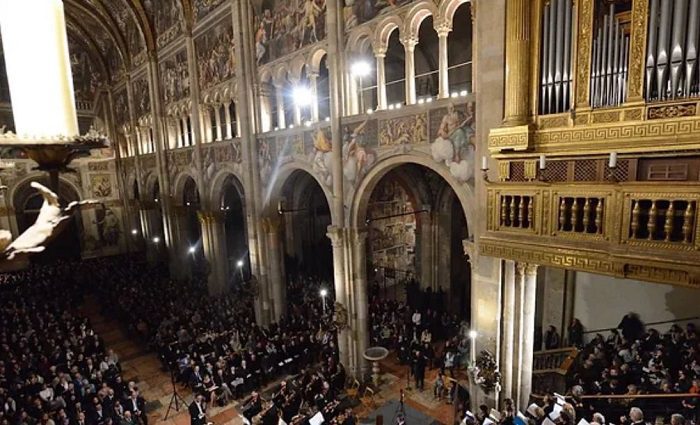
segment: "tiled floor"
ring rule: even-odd
[[[83,309],[84,314],[89,317],[95,329],[103,338],[107,347],[113,349],[120,356],[125,380],[136,381],[141,393],[147,401],[149,424],[186,425],[190,423],[187,407],[181,405],[179,412],[171,412],[166,421],[165,418],[172,395],[172,386],[170,375],[161,369],[161,364],[155,354],[146,350],[145,344],[127,336],[120,325],[115,321],[107,319],[101,315],[95,301],[88,298]],[[406,405],[444,424],[452,424],[454,416],[454,409],[452,405],[433,397],[433,386],[437,373],[437,369],[427,370],[424,391],[419,391],[414,388],[414,382],[407,382],[408,368],[399,364],[397,358],[393,354],[381,363],[383,382],[378,393],[372,397],[365,397],[355,410],[359,418],[367,418],[377,409],[393,400],[400,400],[400,391],[404,388]],[[209,420],[217,425],[234,424],[242,424],[234,402],[222,408],[209,408]],[[188,403],[192,401],[191,391],[178,385],[178,392]],[[460,370],[455,377],[462,382],[466,382],[466,373]],[[384,417],[384,423],[390,425],[392,418]]]

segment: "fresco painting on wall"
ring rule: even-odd
[[[256,55],[258,64],[269,62],[310,44],[323,40],[326,35],[326,23],[325,18],[326,0],[263,0],[259,8],[260,12],[256,17],[255,27],[257,28],[255,33]]]
[[[427,142],[428,132],[427,119],[425,113],[416,115],[381,121],[379,132],[379,147],[385,147],[402,145],[421,144]]]
[[[222,0],[194,0],[194,17],[196,21],[200,20],[212,11],[224,1]]]
[[[319,128],[312,134],[313,144],[313,152],[311,153],[312,169],[317,173],[318,173],[321,180],[326,186],[332,186],[332,141],[330,133],[330,128],[326,127],[327,128]]]
[[[371,121],[367,120],[357,125],[346,125],[343,129],[343,173],[345,181],[354,187],[366,172],[376,160],[376,154],[373,148],[376,147],[377,134],[376,123],[375,119]]]
[[[166,104],[178,101],[189,96],[190,92],[190,84],[186,50],[183,50],[165,60],[161,67],[161,76],[164,87],[164,96]]]
[[[70,58],[73,81],[75,99],[81,101],[94,101],[97,93],[99,82],[103,80],[100,74],[93,64],[87,50],[73,39],[70,39]]]
[[[90,177],[90,188],[91,196],[95,198],[107,198],[112,196],[112,188],[110,174],[96,174],[91,176]]]
[[[199,85],[202,90],[209,88],[232,77],[235,69],[235,58],[233,32],[229,19],[222,22],[197,39],[195,43],[195,48],[197,53],[199,70]]]
[[[410,272],[415,273],[416,230],[417,226],[415,214],[398,215],[413,211],[415,207],[404,187],[393,178],[380,181],[373,192],[368,205],[368,215],[370,219],[376,219],[381,217],[396,216],[371,222],[368,236],[372,266]]]
[[[263,183],[266,184],[272,172],[273,162],[273,157],[277,157],[274,152],[273,153],[275,144],[273,139],[258,139],[258,158],[260,170],[260,176]]]
[[[114,96],[114,110],[116,125],[121,126],[129,121],[129,116],[128,97],[126,88],[121,88]]]
[[[144,6],[147,13],[154,23],[157,34],[157,40],[158,46],[163,46],[171,41],[181,33],[181,28],[180,23],[183,22],[181,9],[177,0],[144,0]]]
[[[150,112],[150,98],[148,82],[145,77],[142,77],[134,81],[133,85],[134,107],[137,119]]]
[[[474,161],[475,147],[473,142],[475,113],[473,103],[467,103],[458,107],[450,103],[445,110],[437,111],[435,121],[440,123],[431,145],[431,154],[434,160],[447,166],[454,177],[459,181],[464,183],[472,179],[474,171]]]
[[[346,30],[363,23],[367,22],[386,10],[386,8],[393,6],[400,6],[410,2],[412,0],[344,0],[344,12],[345,26]]]

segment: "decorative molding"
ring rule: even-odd
[[[658,119],[665,119],[695,116],[697,111],[697,105],[694,101],[693,103],[649,107],[647,111],[647,119],[651,120]]]
[[[594,0],[577,0],[578,22],[578,28],[576,36],[577,45],[576,60],[577,66],[576,79],[575,83],[576,91],[575,105],[578,107],[584,107],[589,105],[589,94],[590,86],[589,81],[591,62],[591,45],[593,36],[592,32],[593,20],[593,14]]]
[[[592,124],[598,124],[611,123],[620,121],[621,111],[617,110],[613,111],[594,112],[592,115]]]
[[[495,128],[490,131],[488,142],[488,146],[490,150],[495,151],[510,149],[517,151],[521,151],[529,149],[532,138],[532,128],[528,125],[522,125],[524,126],[503,127]]]
[[[633,0],[632,5],[631,29],[629,58],[628,97],[628,101],[642,101],[644,82],[645,62],[644,58],[646,49],[647,33],[647,27],[649,0]]]

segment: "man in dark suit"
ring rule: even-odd
[[[191,425],[205,425],[207,421],[206,420],[206,408],[204,402],[204,398],[202,394],[197,394],[192,402],[188,408],[191,419]]]
[[[132,390],[129,398],[126,402],[124,408],[126,411],[130,411],[132,416],[135,421],[143,423],[143,425],[148,425],[148,422],[145,405],[145,400],[139,396],[138,390]]]

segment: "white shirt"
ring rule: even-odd
[[[415,312],[412,317],[412,322],[417,325],[420,325],[421,321],[421,315],[419,312]]]

